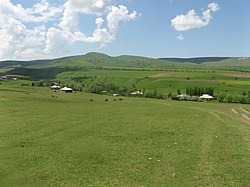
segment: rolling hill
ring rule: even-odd
[[[0,75],[16,75],[24,76],[28,78],[37,79],[51,79],[55,78],[59,74],[65,72],[80,71],[84,71],[92,69],[103,70],[156,70],[160,71],[182,69],[183,71],[189,69],[198,69],[202,70],[221,69],[229,70],[246,71],[250,71],[250,58],[244,58],[216,57],[187,58],[167,58],[157,59],[138,56],[132,56],[126,55],[114,57],[109,56],[101,53],[92,52],[84,55],[73,56],[54,59],[35,60],[29,61],[4,61],[0,62]]]
[[[215,66],[219,67],[219,66],[223,67],[230,66],[250,66],[250,58],[246,57],[198,57],[196,58],[159,58],[159,60],[163,60],[175,62],[182,63],[189,63],[201,65],[210,66]]]
[[[177,62],[161,60],[151,58],[132,56],[124,56],[112,57],[104,54],[91,52],[93,53],[88,53],[85,55],[74,56],[55,59],[45,60],[22,61],[4,61],[0,62],[0,68],[23,67],[53,67],[64,66],[62,67],[68,66],[73,67],[71,66],[78,67],[89,67],[94,66],[94,67],[98,66],[109,67],[121,67],[144,68],[164,67],[177,64],[175,63]]]
[[[4,61],[0,62],[0,68],[26,67],[40,68],[41,67],[59,67],[57,66],[66,67],[109,67],[113,68],[117,67],[138,68],[174,68],[191,66],[193,68],[198,65],[209,66],[250,66],[250,58],[234,57],[208,57],[186,58],[161,58],[157,59],[138,56],[132,56],[126,55],[114,57],[109,56],[101,53],[92,52],[84,55],[75,56],[53,59],[38,60],[26,61],[13,61],[15,60],[8,61]]]

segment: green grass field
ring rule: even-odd
[[[237,186],[247,187],[250,183],[250,125],[250,105],[224,104],[213,102],[182,102],[174,101],[124,97],[122,101],[115,97],[82,93],[65,94],[52,92],[47,88],[20,87],[3,84],[0,89],[0,186],[133,186],[137,187],[146,186]],[[108,102],[103,101],[107,98]],[[93,102],[89,101],[91,97]]]
[[[243,91],[250,91],[250,83],[249,78],[228,76],[224,74],[230,73],[246,75],[243,73],[221,70],[212,71],[206,70],[194,71],[196,70],[184,70],[176,72],[174,70],[160,71],[149,70],[145,71],[123,70],[87,70],[85,71],[69,71],[57,74],[56,79],[61,81],[61,83],[68,84],[73,84],[75,83],[80,85],[83,83],[88,86],[94,82],[102,82],[111,83],[115,85],[122,86],[131,87],[131,85],[135,85],[138,88],[142,89],[146,88],[146,91],[151,91],[155,89],[164,94],[172,93],[174,94],[179,88],[183,94],[185,92],[187,87],[213,87],[215,91],[215,94],[225,93],[226,94],[236,94],[241,95]],[[166,76],[146,79],[145,76],[150,76],[158,74],[162,74],[160,73],[170,74]],[[77,79],[81,80],[82,77],[87,77],[86,79],[82,79],[82,82],[76,82]]]
[[[27,84],[31,85],[32,81],[59,81],[64,85],[75,85],[84,89],[88,90],[93,84],[103,82],[113,84],[120,87],[133,88],[144,90],[151,92],[155,89],[162,94],[167,95],[170,93],[175,94],[179,89],[184,94],[187,87],[201,87],[203,88],[210,87],[214,88],[215,95],[224,94],[241,95],[245,92],[250,92],[250,58],[205,58],[183,59],[157,59],[135,56],[126,56],[111,57],[107,55],[98,53],[87,53],[89,54],[78,56],[68,57],[57,59],[33,61],[8,61],[0,62],[0,75],[13,75],[21,78],[15,83],[9,81],[8,84],[17,85],[22,85]],[[169,74],[168,76],[146,79],[144,77],[163,73]],[[225,74],[237,74],[240,76],[228,76]],[[0,84],[5,84],[5,82],[0,82]]]

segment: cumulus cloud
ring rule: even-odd
[[[182,14],[178,15],[173,19],[171,21],[172,27],[173,27],[178,31],[186,31],[191,29],[200,28],[207,26],[210,22],[212,18],[212,12],[217,12],[219,9],[219,5],[215,3],[210,3],[207,8],[207,10],[205,10],[202,12],[202,16],[198,16],[195,11],[194,9],[193,9],[189,11],[184,15]]]
[[[80,0],[82,1],[76,0],[69,0],[62,6],[64,7],[64,11],[63,16],[61,20],[60,27],[65,30],[76,30],[78,26],[79,22],[79,17],[78,19],[80,13],[83,14],[94,14],[98,16],[102,15],[105,11],[105,10],[110,3],[110,0]]]
[[[45,58],[57,56],[64,54],[65,52],[69,52],[70,46],[76,42],[95,43],[100,43],[100,48],[107,47],[108,43],[114,41],[120,22],[133,20],[137,18],[138,14],[134,11],[130,13],[127,7],[122,5],[117,6],[113,6],[114,0],[67,0],[62,4],[50,4],[48,0],[42,0],[29,8],[25,8],[20,4],[15,4],[10,1],[12,0],[0,0],[0,40],[1,44],[0,49],[0,59],[14,59],[18,58],[23,59]],[[96,27],[88,37],[84,32],[81,31],[80,14],[90,15],[91,17],[96,16],[95,22]]]
[[[4,58],[6,55],[6,57],[17,58],[21,57],[21,54],[28,49],[35,48],[33,49],[38,48],[42,45],[45,40],[45,28],[42,26],[38,26],[31,29],[29,29],[22,23],[18,20],[12,17],[1,17],[4,19],[1,19],[0,24],[0,36],[1,34],[0,41],[1,45],[0,46],[0,57]]]
[[[128,14],[128,10],[126,6],[120,5],[119,7],[113,6],[111,6],[109,14],[107,16],[108,26],[110,30],[111,33],[116,33],[118,26],[119,22],[122,21],[128,21],[132,20],[136,18],[137,14],[135,11],[130,14]]]
[[[177,36],[177,38],[180,42],[181,41],[185,39],[183,35],[181,34]]]
[[[46,0],[42,0],[42,1],[36,4],[31,8],[26,9],[20,4],[15,5],[9,0],[0,0],[0,14],[3,15],[11,17],[24,22],[46,22],[53,19],[53,18],[61,12],[62,12],[62,8],[60,7],[55,7],[50,5]]]

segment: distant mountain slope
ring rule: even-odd
[[[250,66],[250,58],[246,57],[199,57],[195,58],[160,58],[158,59],[169,61],[183,63],[192,63],[200,65],[213,66],[222,66],[220,67],[229,66]]]
[[[234,57],[234,58],[223,59],[223,60],[215,62],[207,62],[203,63],[203,65],[212,66],[239,66],[244,67],[248,66],[249,68],[250,64],[250,58],[242,57],[237,57],[239,58]]]
[[[178,66],[181,64],[177,62],[156,59],[144,57],[136,56],[129,56],[127,55],[115,57],[111,57],[107,55],[100,53],[95,53],[91,52],[93,53],[87,53],[86,55],[82,55],[62,58],[56,59],[46,60],[24,61],[4,61],[0,62],[0,68],[21,67],[43,68],[48,67],[92,67],[117,67],[138,68],[167,68],[171,66],[171,67]]]
[[[0,62],[0,68],[12,67],[21,66],[25,66],[40,65],[47,64],[51,62],[53,60],[40,60],[26,61],[22,61],[6,60],[8,61],[4,61]]]
[[[54,59],[44,60],[20,61],[4,61],[0,62],[0,68],[15,68],[19,67],[36,68],[60,67],[81,68],[92,67],[99,68],[97,67],[108,68],[181,68],[179,67],[186,68],[184,67],[194,68],[199,65],[212,66],[246,66],[250,67],[250,58],[241,58],[219,57],[210,57],[188,58],[163,58],[157,59],[145,57],[124,55],[122,56],[112,57],[105,54],[92,52],[84,55],[74,56]]]
[[[177,62],[184,63],[190,62],[188,63],[191,63],[200,64],[208,62],[218,62],[223,60],[230,59],[230,57],[198,57],[194,58],[158,58],[162,60]]]

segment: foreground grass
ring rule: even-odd
[[[0,175],[0,186],[248,186],[250,182],[249,122],[238,114],[232,113],[232,108],[250,110],[249,105],[233,105],[213,103],[178,102],[131,98],[126,98],[122,101],[113,101],[113,97],[100,96],[87,94],[71,94],[53,93],[46,89],[33,89],[27,90],[16,88],[9,88],[1,86],[0,91]],[[93,102],[88,101],[93,98]],[[106,97],[109,101],[105,102]]]

